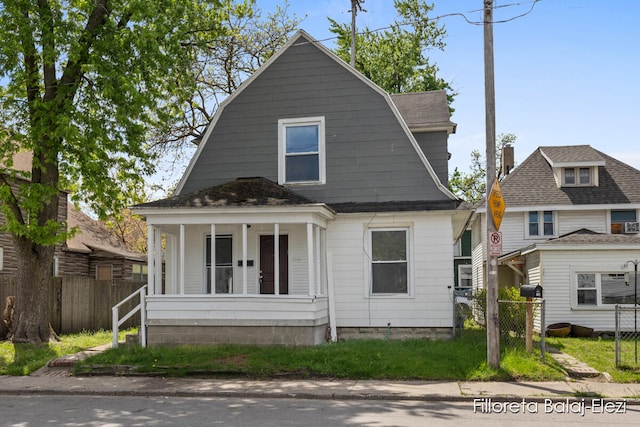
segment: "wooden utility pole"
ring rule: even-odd
[[[356,28],[356,17],[358,11],[367,12],[363,9],[362,4],[366,0],[351,0],[351,13],[352,17],[351,22],[351,42],[350,61],[350,65],[355,68],[356,56],[356,37],[357,33]]]
[[[495,116],[494,58],[493,53],[493,0],[484,0],[484,54],[485,76],[485,104],[486,138],[486,215],[486,238],[488,243],[491,235],[497,231],[488,196],[494,184],[496,172]],[[487,249],[487,290],[486,294],[487,300],[486,304],[487,310],[487,358],[489,366],[496,369],[500,367],[500,353],[498,307],[498,275],[497,256]]]

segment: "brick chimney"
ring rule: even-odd
[[[510,144],[506,144],[502,149],[501,156],[501,165],[500,176],[503,177],[507,176],[510,173],[514,166],[514,148]]]

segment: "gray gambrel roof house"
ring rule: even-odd
[[[621,204],[640,203],[640,172],[630,166],[587,145],[576,146],[544,146],[537,149],[506,177],[501,182],[502,193],[508,207],[529,206]],[[597,185],[579,185],[569,186],[561,185],[562,180],[561,171],[574,166],[578,168],[589,168],[598,172],[590,179],[597,179]]]
[[[445,91],[395,95],[387,93],[301,30],[220,105],[172,198],[136,206],[134,211],[146,217],[149,228],[149,294],[146,300],[149,342],[153,344],[233,342],[306,345],[364,334],[382,334],[392,328],[396,336],[450,336],[452,327],[453,242],[463,233],[471,212],[448,188],[448,136],[455,131]]]

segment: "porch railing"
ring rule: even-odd
[[[141,287],[141,288],[124,299],[112,308],[112,331],[113,335],[112,348],[118,348],[118,336],[119,328],[122,324],[139,311],[140,311],[140,325],[139,329],[140,343],[142,347],[146,347],[146,309],[145,307],[146,303],[145,299],[148,284]],[[119,318],[119,307],[136,296],[139,295],[139,304],[134,307],[126,314],[121,318]]]

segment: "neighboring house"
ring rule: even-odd
[[[393,336],[450,336],[452,325],[453,244],[463,231],[471,211],[459,209],[460,201],[447,190],[448,133],[454,132],[444,91],[390,96],[301,30],[219,107],[173,197],[133,207],[135,212],[144,216],[149,227],[149,294],[147,298],[147,343],[158,344],[234,342],[309,345],[332,339],[368,334]]]
[[[455,288],[461,291],[471,290],[473,286],[472,277],[473,268],[472,263],[471,230],[466,230],[458,242],[454,246],[454,278]]]
[[[129,251],[104,225],[76,209],[68,200],[67,192],[61,192],[59,200],[58,221],[67,223],[68,229],[77,228],[78,232],[64,243],[56,246],[52,268],[52,275],[57,276],[87,276],[102,280],[129,280],[146,282],[146,255]],[[8,233],[0,232],[0,275],[15,275],[17,271],[17,260],[12,236]],[[29,152],[22,151],[15,155],[12,170],[17,171],[31,171],[31,156]],[[25,179],[26,176],[13,178],[16,186],[19,181]],[[0,213],[0,221],[4,222],[4,217]]]
[[[542,285],[546,304],[546,324],[568,322],[590,327],[598,331],[610,331],[614,329],[614,305],[634,303],[633,277],[628,285],[628,273],[632,268],[623,271],[622,266],[626,261],[640,259],[640,237],[638,230],[640,207],[640,171],[587,145],[573,146],[540,147],[501,181],[501,187],[506,209],[500,229],[502,236],[502,255],[499,259],[498,281],[500,286]],[[484,286],[486,259],[486,215],[479,210],[474,217],[472,229],[473,263],[473,283],[475,288]]]

